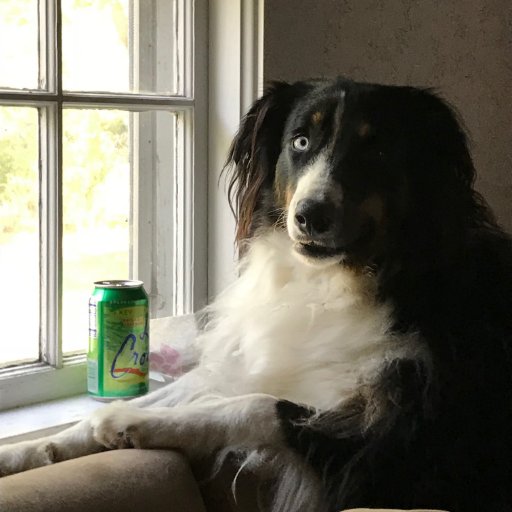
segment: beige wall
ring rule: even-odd
[[[294,80],[315,76],[335,76],[341,74],[355,79],[385,83],[433,86],[459,110],[473,141],[473,154],[479,174],[478,187],[494,209],[502,225],[512,231],[512,0],[265,0],[264,58],[265,80],[277,79]]]

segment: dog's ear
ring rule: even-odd
[[[297,86],[283,82],[272,82],[265,91],[262,97],[255,102],[242,120],[238,131],[232,143],[228,156],[225,168],[230,168],[230,172],[228,189],[230,205],[237,221],[236,241],[238,243],[252,235],[254,216],[261,202],[263,190],[272,186],[277,161],[281,152],[281,141],[286,120],[290,112],[297,94]]]
[[[438,159],[438,163],[444,163],[451,171],[458,182],[466,187],[472,187],[474,182],[476,173],[470,152],[468,137],[462,120],[454,106],[444,99],[430,92],[430,98],[431,102],[428,106],[428,122],[426,126],[429,130],[432,144],[433,156]],[[444,168],[441,172],[445,173]]]
[[[456,109],[448,102],[430,90],[425,90],[420,93],[423,97],[421,105],[421,123],[415,123],[419,130],[419,141],[423,149],[413,148],[415,158],[420,160],[425,168],[418,181],[417,203],[435,198],[439,201],[438,207],[430,203],[421,205],[424,211],[431,211],[431,217],[446,228],[452,223],[452,232],[459,230],[468,223],[481,224],[494,224],[495,220],[485,201],[474,188],[476,173],[470,150],[470,144],[463,122]],[[427,195],[425,189],[430,190]]]

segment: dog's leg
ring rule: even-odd
[[[263,446],[282,446],[284,439],[276,407],[278,400],[271,396],[258,394],[219,399],[170,408],[157,408],[139,409],[123,403],[118,403],[96,412],[91,419],[94,438],[103,445],[109,448],[175,448],[184,452],[193,459],[208,455],[221,448],[242,445],[248,449]]]
[[[95,440],[110,448],[154,448],[175,449],[186,454],[192,463],[201,461],[223,449],[241,449],[256,456],[256,473],[267,482],[265,493],[269,491],[267,479],[272,478],[275,504],[271,509],[280,512],[290,511],[303,512],[314,510],[327,510],[324,503],[325,492],[319,477],[303,459],[290,449],[286,441],[286,423],[280,415],[278,404],[283,402],[269,395],[256,394],[220,399],[210,399],[172,408],[134,408],[126,404],[118,403],[95,413],[92,419]],[[302,408],[305,414],[312,414],[310,409]],[[258,460],[260,454],[264,454],[264,459]]]
[[[106,448],[93,439],[90,420],[83,420],[75,425],[55,435],[0,447],[0,477],[65,460],[102,451]]]
[[[58,462],[98,452],[106,449],[103,445],[95,441],[92,435],[92,429],[90,420],[86,419],[56,435],[9,445],[0,446],[0,476],[7,475]],[[154,404],[170,406],[183,402],[187,402],[207,392],[208,388],[200,370],[193,370],[176,381],[154,392],[129,402],[132,409],[150,406]]]
[[[195,400],[199,397],[213,392],[208,382],[208,376],[202,368],[198,367],[185,374],[175,381],[168,384],[153,392],[130,401],[130,405],[143,408],[156,406],[161,407],[171,407],[179,404],[183,404]]]

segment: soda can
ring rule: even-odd
[[[89,302],[89,344],[87,362],[87,374],[88,392],[93,398],[104,401],[132,398],[147,393],[149,380],[149,302],[142,281],[113,280],[94,282],[95,287]]]

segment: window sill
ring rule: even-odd
[[[0,445],[33,439],[56,433],[76,423],[97,409],[107,404],[93,399],[85,394],[76,396],[22,407],[0,412]],[[150,391],[157,389],[166,383],[150,380]]]
[[[0,412],[0,445],[15,442],[22,441],[55,433],[75,423],[104,404],[93,399],[86,395],[79,395],[74,397],[8,410]]]

